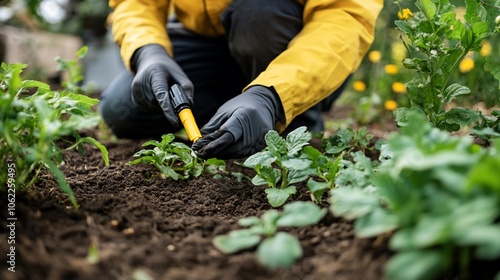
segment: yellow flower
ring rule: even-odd
[[[401,10],[403,11],[399,11],[397,15],[400,20],[406,20],[413,16],[413,14],[410,9],[406,8],[405,8],[403,9]]]
[[[402,94],[406,93],[406,88],[404,84],[400,82],[394,82],[391,87],[393,92],[400,94]]]
[[[474,68],[474,60],[470,57],[466,57],[460,62],[459,67],[459,71],[462,73],[466,73],[470,71]]]
[[[491,46],[490,42],[486,41],[484,41],[480,50],[480,55],[484,57],[488,56],[490,55],[492,50],[492,46]]]
[[[381,53],[379,51],[375,50],[374,50],[370,52],[369,52],[368,56],[369,60],[373,63],[378,63],[380,61],[381,57]]]
[[[366,84],[362,81],[355,81],[353,84],[353,89],[358,92],[364,92],[366,89]]]
[[[392,64],[389,64],[385,65],[384,69],[386,73],[390,75],[394,75],[398,73],[398,67],[396,65]]]
[[[398,108],[398,103],[397,105],[396,101],[392,100],[389,100],[385,101],[385,102],[384,106],[386,110],[392,111]]]

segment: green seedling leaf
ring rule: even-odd
[[[440,252],[428,250],[421,250],[419,251],[411,251],[399,253],[389,260],[387,267],[385,276],[389,279],[402,279],[409,280],[432,279],[440,273],[446,265],[447,261]]]
[[[88,249],[87,258],[87,262],[91,264],[95,264],[99,263],[100,259],[99,250],[96,246],[92,245],[90,245]]]
[[[287,233],[279,232],[273,237],[268,238],[262,242],[259,246],[257,250],[257,257],[260,263],[271,269],[283,268],[287,268],[293,265],[297,259],[302,258],[302,250],[299,241],[293,236]]]
[[[280,156],[286,153],[287,152],[287,148],[285,140],[281,138],[277,131],[272,130],[267,133],[266,134],[265,139],[267,146],[268,149],[270,153],[276,156]]]
[[[215,247],[222,252],[226,254],[231,254],[256,246],[260,242],[261,238],[260,236],[253,234],[250,230],[246,229],[244,230],[236,230],[231,232],[227,235],[220,235],[215,237],[212,242]]]
[[[91,137],[81,137],[83,138],[79,138],[78,142],[76,142],[72,147],[71,145],[71,149],[82,143],[87,143],[96,146],[100,151],[103,158],[103,160],[106,166],[110,165],[109,164],[109,160],[108,151],[106,147],[101,143],[97,140]]]
[[[264,151],[256,153],[250,156],[245,160],[243,164],[245,167],[254,168],[258,165],[265,166],[269,166],[276,161],[277,157],[269,151]]]
[[[337,216],[341,216],[345,218],[350,220],[359,218],[373,211],[379,206],[379,200],[377,196],[370,193],[364,190],[355,188],[337,188],[330,191],[331,198],[330,201],[331,205],[330,208],[333,214]]]
[[[295,227],[306,226],[318,223],[322,218],[326,215],[327,209],[322,209],[318,206],[310,202],[297,201],[285,205],[281,217],[278,219],[277,224],[278,226],[287,227]]]
[[[307,127],[303,126],[294,130],[287,135],[286,139],[286,143],[288,151],[288,152],[287,156],[292,157],[296,156],[302,149],[304,146],[308,145],[310,140],[312,139],[312,135],[311,133],[307,131]]]
[[[394,250],[410,250],[429,247],[439,244],[449,238],[449,227],[450,221],[443,217],[428,217],[426,216],[421,219],[415,227],[410,227],[399,230],[390,240],[390,248]]]
[[[311,178],[307,181],[307,185],[309,190],[313,195],[316,203],[321,203],[322,198],[325,192],[329,190],[330,188],[330,184],[326,182],[318,182],[314,180]]]
[[[392,231],[398,228],[399,222],[397,217],[391,213],[383,209],[379,208],[375,208],[373,211],[363,216],[356,221],[355,225],[355,229],[356,235],[362,238],[372,237],[388,232]]]
[[[288,199],[290,197],[296,193],[296,187],[294,186],[290,186],[288,187],[283,189],[271,188],[265,190],[269,203],[274,207],[279,207],[283,205]]]

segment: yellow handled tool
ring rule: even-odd
[[[172,104],[176,113],[181,121],[184,127],[189,138],[193,143],[202,137],[200,130],[199,130],[191,110],[189,102],[185,95],[181,86],[177,84],[175,84],[171,87],[169,92]]]

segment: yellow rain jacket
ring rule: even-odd
[[[254,85],[273,86],[281,98],[286,118],[286,124],[276,124],[281,132],[297,116],[334,92],[344,81],[347,77],[357,69],[374,39],[374,28],[377,17],[383,6],[383,0],[296,0],[304,5],[303,20],[304,28],[289,44],[288,48],[270,63],[267,69],[246,87]],[[187,29],[204,36],[219,36],[225,34],[219,17],[232,0],[207,0],[203,1],[185,0],[163,0],[110,0],[109,4],[113,11],[111,20],[114,39],[120,47],[121,55],[125,65],[129,68],[130,60],[135,50],[147,44],[159,44],[165,47],[170,54],[172,48],[165,28],[170,11],[168,7],[173,7],[178,19]]]

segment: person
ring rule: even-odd
[[[181,126],[168,96],[168,88],[179,83],[189,100],[193,114],[203,136],[192,145],[193,150],[202,158],[215,157],[225,159],[246,157],[261,150],[265,145],[264,134],[273,129],[284,135],[299,126],[306,126],[309,131],[323,131],[322,112],[329,110],[334,100],[338,97],[350,76],[359,66],[374,39],[374,26],[379,13],[383,6],[383,0],[205,0],[201,1],[183,0],[110,0],[112,33],[126,68],[103,92],[99,109],[104,120],[119,138],[156,138],[163,134],[180,130]]]

